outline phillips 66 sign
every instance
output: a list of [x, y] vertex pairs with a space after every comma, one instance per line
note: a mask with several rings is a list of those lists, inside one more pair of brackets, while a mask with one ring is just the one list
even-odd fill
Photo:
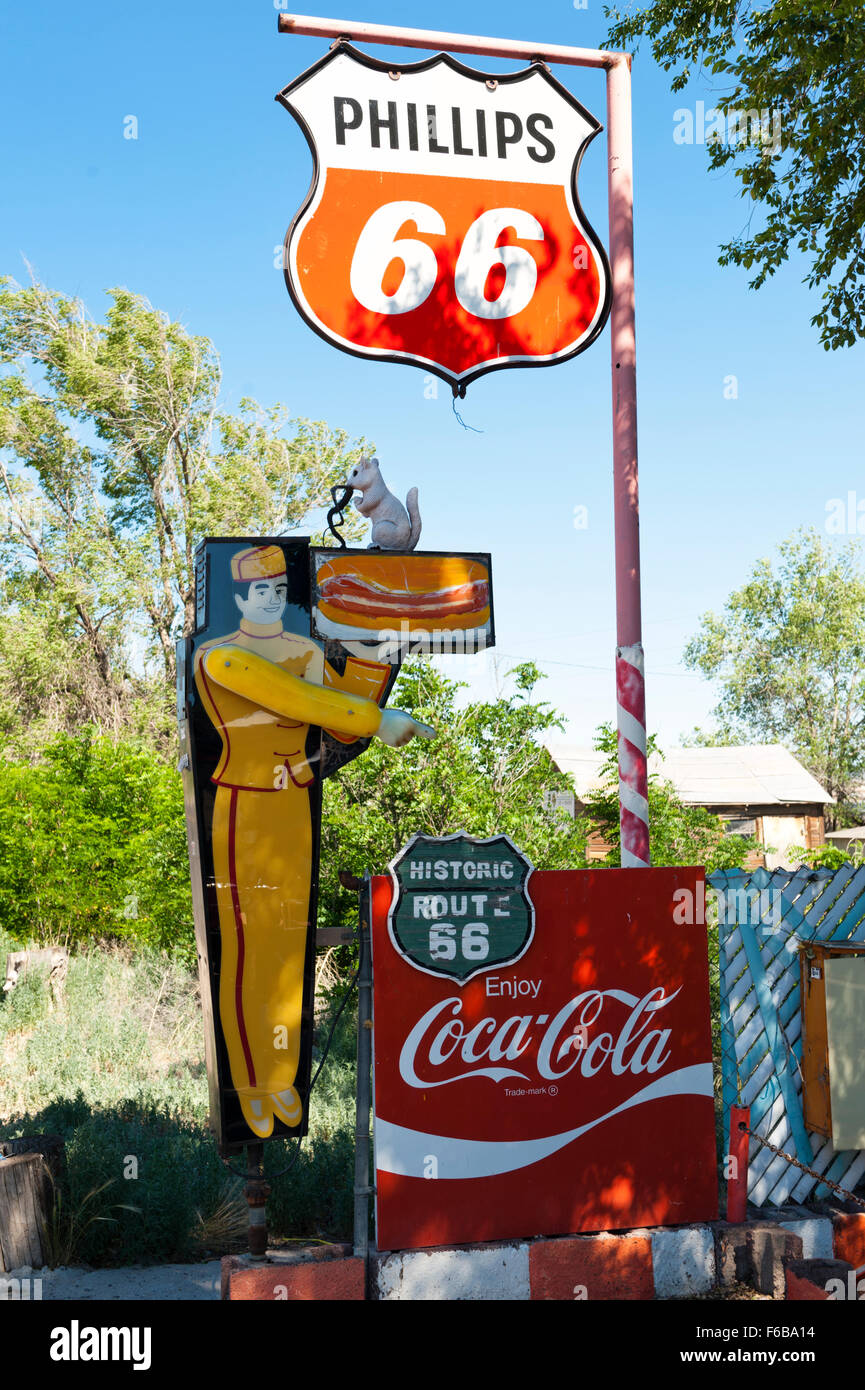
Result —
[[284, 261], [288, 289], [301, 315], [327, 342], [356, 355], [413, 364], [444, 377], [459, 395], [476, 376], [501, 367], [549, 365], [568, 359], [588, 346], [602, 329], [610, 307], [610, 274], [604, 251], [580, 209], [576, 181], [581, 156], [601, 126], [540, 62], [518, 72], [495, 76], [471, 69], [445, 54], [398, 68], [377, 62], [343, 42], [277, 96], [299, 122], [310, 145], [315, 165], [309, 195], [287, 234]]

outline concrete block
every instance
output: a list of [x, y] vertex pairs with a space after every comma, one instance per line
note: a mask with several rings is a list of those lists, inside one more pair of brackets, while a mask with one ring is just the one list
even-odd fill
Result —
[[786, 1297], [785, 1260], [801, 1260], [803, 1247], [801, 1237], [788, 1231], [783, 1227], [767, 1223], [752, 1223], [747, 1229], [746, 1246], [748, 1253], [748, 1279], [758, 1291], [781, 1301]]
[[593, 1236], [569, 1237], [532, 1242], [529, 1253], [530, 1288], [532, 1300], [652, 1300], [655, 1295], [651, 1236], [615, 1235], [602, 1234]]
[[712, 1230], [707, 1226], [691, 1226], [679, 1228], [656, 1228], [651, 1233], [655, 1296], [659, 1298], [676, 1298], [709, 1291], [716, 1285], [715, 1241]]
[[718, 1282], [725, 1287], [738, 1283], [747, 1283], [750, 1267], [747, 1239], [748, 1225], [737, 1225], [722, 1221], [714, 1224], [716, 1271]]
[[243, 1258], [223, 1273], [224, 1281], [227, 1273], [228, 1299], [232, 1301], [363, 1301], [366, 1296], [366, 1273], [364, 1260], [349, 1256], [350, 1246], [318, 1246], [287, 1252], [279, 1251], [270, 1253], [267, 1264], [251, 1263]]
[[353, 1246], [348, 1243], [333, 1243], [302, 1246], [279, 1250], [268, 1254], [269, 1259], [293, 1263], [310, 1260], [317, 1261], [324, 1261], [332, 1259], [345, 1259], [353, 1256]]
[[381, 1300], [438, 1301], [526, 1301], [529, 1297], [529, 1247], [524, 1243], [504, 1243], [492, 1245], [478, 1245], [466, 1248], [445, 1248], [390, 1253], [375, 1257], [372, 1279], [373, 1297]]
[[832, 1222], [823, 1217], [810, 1217], [803, 1219], [784, 1219], [780, 1223], [787, 1230], [801, 1238], [803, 1249], [803, 1259], [808, 1260], [831, 1260], [833, 1255]]
[[846, 1292], [848, 1285], [848, 1276], [852, 1268], [847, 1262], [833, 1259], [805, 1259], [801, 1260], [787, 1260], [785, 1264], [786, 1286], [786, 1300], [791, 1301], [831, 1301], [836, 1294], [831, 1286], [833, 1281], [839, 1282]]
[[802, 1258], [803, 1244], [801, 1237], [776, 1223], [751, 1221], [738, 1225], [719, 1221], [715, 1229], [717, 1269], [719, 1282], [725, 1286], [735, 1283], [748, 1283], [759, 1291], [780, 1299], [785, 1298], [785, 1279], [782, 1260]]

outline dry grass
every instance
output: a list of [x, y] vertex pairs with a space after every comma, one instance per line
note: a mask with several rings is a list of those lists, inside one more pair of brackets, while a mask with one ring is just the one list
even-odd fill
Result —
[[92, 1188], [74, 1204], [64, 1197], [62, 1188], [57, 1184], [49, 1167], [43, 1163], [49, 1186], [50, 1205], [46, 1220], [42, 1224], [42, 1247], [44, 1259], [50, 1268], [71, 1265], [77, 1257], [92, 1224], [96, 1222], [110, 1222], [117, 1219], [105, 1213], [112, 1210], [139, 1211], [133, 1204], [116, 1203], [107, 1208], [98, 1200], [106, 1189], [113, 1185], [114, 1180], [110, 1179], [98, 1186]]
[[87, 950], [70, 957], [65, 1007], [52, 1011], [46, 982], [35, 972], [29, 973], [0, 1005], [0, 1051], [4, 1063], [0, 1123], [16, 1115], [35, 1114], [56, 1098], [80, 1093], [91, 1106], [110, 1105], [122, 1096], [204, 1116], [207, 1101], [200, 1002], [196, 980], [179, 964], [153, 952], [133, 953], [124, 946]]
[[773, 1301], [771, 1295], [763, 1294], [748, 1285], [739, 1283], [734, 1283], [727, 1286], [717, 1286], [708, 1292], [692, 1295], [685, 1299], [675, 1301], [728, 1301], [732, 1300]]
[[315, 988], [315, 1014], [317, 1023], [328, 1011], [328, 1001], [335, 992], [345, 988], [345, 978], [338, 970], [335, 964], [337, 948], [331, 947], [319, 953], [316, 959]]
[[[89, 1264], [151, 1263], [234, 1249], [244, 1243], [248, 1216], [238, 1183], [228, 1181], [207, 1126], [208, 1098], [201, 1003], [197, 979], [185, 966], [153, 950], [120, 946], [86, 948], [70, 956], [65, 1007], [51, 1012], [46, 980], [33, 971], [0, 1001], [0, 1137], [16, 1138], [23, 1133], [58, 1133], [65, 1139], [68, 1170], [45, 1237], [55, 1259], [68, 1261], [71, 1250]], [[340, 1239], [353, 1228], [352, 1183], [354, 1140], [354, 1039], [350, 1011], [337, 1028], [329, 1060], [316, 1085], [308, 1138], [290, 1176], [273, 1178], [268, 1217], [274, 1236]], [[333, 989], [332, 953], [326, 953], [319, 968], [319, 990]], [[284, 1144], [267, 1155], [271, 1171], [285, 1167], [287, 1152]], [[328, 1029], [327, 1015], [320, 1016], [320, 1047]], [[0, 960], [11, 942], [0, 930]], [[134, 1206], [112, 1202], [127, 1194]]]
[[206, 1215], [197, 1209], [193, 1238], [196, 1252], [202, 1255], [213, 1252], [229, 1253], [246, 1248], [249, 1212], [241, 1184], [234, 1180], [227, 1180], [215, 1207]]

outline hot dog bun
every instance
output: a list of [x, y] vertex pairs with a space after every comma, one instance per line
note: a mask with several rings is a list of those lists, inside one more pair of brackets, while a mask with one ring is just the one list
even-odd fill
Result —
[[469, 557], [386, 554], [336, 556], [328, 559], [317, 568], [318, 611], [332, 622], [370, 632], [399, 628], [404, 621], [414, 631], [465, 630], [483, 627], [490, 619], [490, 587], [488, 566]]

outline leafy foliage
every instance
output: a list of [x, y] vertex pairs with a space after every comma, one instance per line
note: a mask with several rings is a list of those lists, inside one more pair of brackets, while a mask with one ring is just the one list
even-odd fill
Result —
[[[609, 863], [618, 863], [618, 813], [614, 731], [602, 730], [599, 746], [608, 754], [605, 789], [591, 798], [587, 814], [574, 817], [546, 805], [547, 792], [572, 790], [568, 777], [558, 771], [538, 739], [560, 721], [549, 705], [533, 697], [539, 671], [529, 663], [512, 671], [512, 688], [492, 701], [459, 705], [460, 685], [421, 660], [404, 667], [391, 702], [438, 729], [435, 740], [416, 740], [398, 752], [377, 741], [324, 786], [320, 924], [354, 926], [357, 904], [338, 886], [337, 870], [380, 872], [415, 832], [442, 836], [462, 830], [481, 838], [506, 832], [538, 868], [585, 868], [587, 836], [595, 826], [615, 848]], [[19, 942], [131, 941], [194, 961], [195, 954], [182, 787], [178, 774], [141, 740], [103, 738], [86, 729], [78, 735], [59, 734], [45, 747], [43, 762], [0, 764], [0, 926]], [[652, 778], [650, 808], [654, 863], [704, 863], [710, 868], [740, 865], [750, 843], [722, 835], [718, 819], [697, 808], [684, 808], [670, 787]]]
[[[86, 1240], [89, 1229], [95, 1223], [117, 1220], [104, 1212], [105, 1203], [99, 1200], [112, 1184], [112, 1180], [107, 1180], [80, 1197], [75, 1207], [64, 1196], [64, 1183], [54, 1178], [49, 1168], [47, 1175], [49, 1180], [50, 1202], [47, 1218], [42, 1225], [42, 1246], [46, 1263], [52, 1268], [71, 1265], [77, 1260]], [[127, 1203], [117, 1203], [111, 1208], [140, 1214], [141, 1210]]]
[[865, 845], [860, 841], [845, 849], [828, 842], [814, 848], [792, 847], [789, 852], [792, 859], [813, 868], [827, 868], [835, 872], [849, 864], [859, 867], [865, 862]]
[[861, 0], [770, 0], [762, 4], [723, 0], [707, 5], [687, 0], [654, 0], [648, 5], [624, 11], [615, 5], [604, 9], [613, 21], [607, 41], [614, 47], [628, 47], [647, 36], [654, 57], [667, 72], [675, 68], [672, 90], [682, 90], [696, 70], [703, 68], [726, 85], [715, 101], [718, 111], [768, 113], [780, 127], [782, 148], [741, 137], [727, 143], [707, 142], [711, 171], [732, 165], [744, 199], [765, 209], [765, 224], [753, 233], [750, 225], [721, 248], [720, 262], [756, 270], [749, 287], [760, 288], [796, 248], [809, 257], [808, 287], [822, 291], [822, 306], [811, 318], [826, 349], [848, 346], [865, 335], [865, 185], [863, 181], [863, 141], [865, 137], [865, 89], [861, 77], [865, 56], [865, 10]]
[[722, 741], [782, 742], [792, 748], [818, 780], [839, 800], [846, 799], [865, 770], [865, 581], [859, 569], [860, 549], [855, 542], [835, 551], [815, 532], [800, 531], [780, 546], [775, 564], [766, 558], [756, 564], [748, 581], [728, 598], [723, 615], [705, 614], [699, 634], [688, 644], [684, 663], [721, 683], [721, 698], [715, 710]]
[[511, 672], [513, 690], [493, 701], [458, 706], [460, 683], [450, 680], [429, 663], [420, 661], [405, 665], [389, 702], [439, 730], [433, 741], [417, 739], [397, 753], [378, 741], [325, 786], [323, 840], [321, 914], [325, 921], [352, 923], [357, 910], [336, 885], [336, 870], [382, 872], [395, 853], [417, 832], [440, 836], [463, 830], [480, 838], [506, 832], [538, 868], [584, 867], [586, 827], [582, 821], [544, 807], [545, 792], [570, 789], [569, 779], [557, 770], [537, 738], [560, 723], [549, 705], [532, 698], [541, 673], [529, 662]]

